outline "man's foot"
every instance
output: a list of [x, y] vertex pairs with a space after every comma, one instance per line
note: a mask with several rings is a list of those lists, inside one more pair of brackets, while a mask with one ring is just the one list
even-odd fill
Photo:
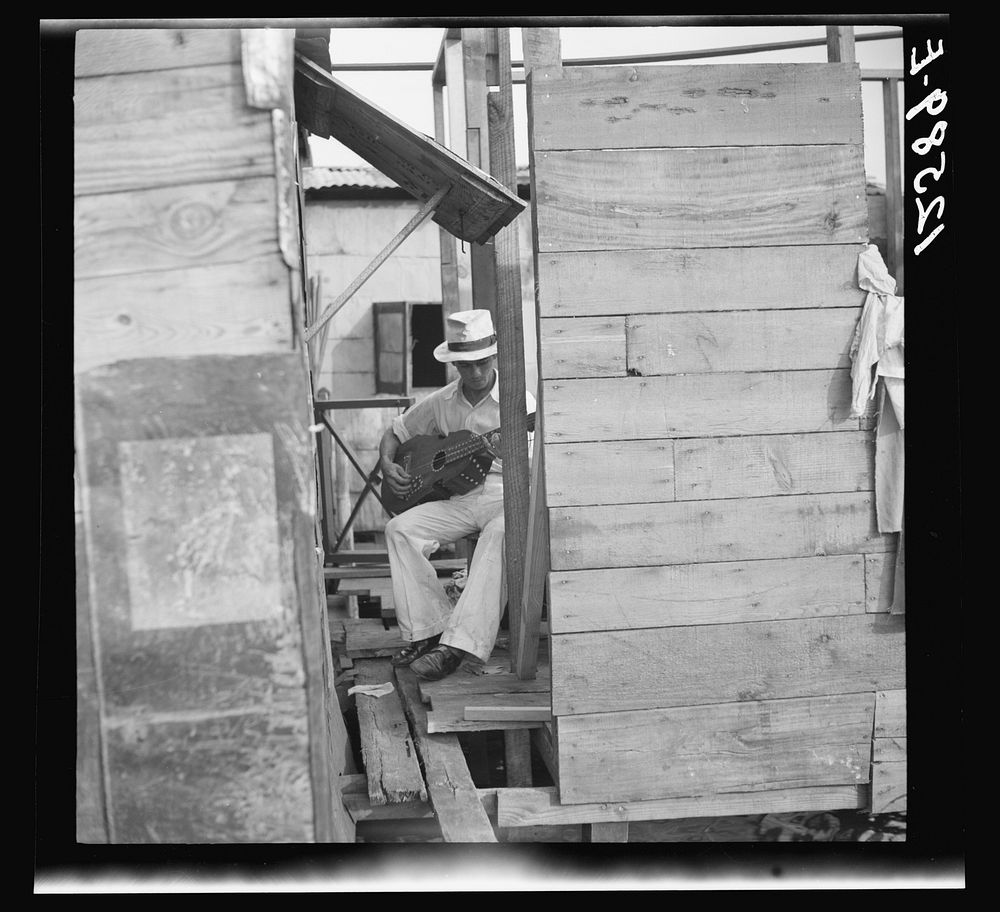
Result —
[[448, 645], [440, 644], [413, 662], [410, 666], [411, 670], [422, 679], [432, 681], [441, 679], [454, 672], [461, 664], [465, 656], [464, 652]]
[[412, 642], [391, 658], [391, 666], [398, 667], [408, 666], [415, 660], [426, 654], [438, 644], [441, 635], [437, 634], [429, 638]]

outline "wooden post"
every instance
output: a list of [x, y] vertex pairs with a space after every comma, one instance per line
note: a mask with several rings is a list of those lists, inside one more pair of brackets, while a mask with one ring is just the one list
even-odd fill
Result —
[[[494, 173], [491, 169], [491, 145], [487, 99], [488, 95], [486, 73], [487, 41], [485, 28], [462, 28], [463, 79], [466, 119], [465, 157], [473, 165], [488, 173]], [[493, 238], [483, 244], [471, 244], [470, 251], [473, 307], [490, 310], [495, 319], [497, 315], [497, 280]], [[516, 194], [516, 182], [513, 188]]]
[[855, 40], [853, 26], [827, 26], [827, 40], [828, 62], [838, 62], [851, 63], [855, 62]]
[[900, 123], [898, 79], [888, 78], [883, 81], [883, 108], [886, 161], [886, 206], [888, 271], [896, 280], [897, 294], [903, 295], [903, 273], [904, 267], [903, 244], [903, 209], [900, 141]]
[[[549, 542], [548, 517], [544, 485], [544, 441], [542, 387], [539, 380], [536, 393], [536, 418], [528, 514], [528, 526], [525, 538], [526, 570], [523, 576], [517, 613], [516, 633], [512, 630], [512, 658], [516, 674], [523, 679], [535, 678], [537, 668], [538, 638], [545, 584], [549, 568]], [[558, 28], [522, 28], [523, 54], [526, 80], [531, 80], [534, 68], [561, 66], [560, 36]], [[532, 180], [531, 209], [533, 237], [537, 238], [537, 218], [531, 100], [528, 92], [529, 148]], [[536, 243], [534, 270], [536, 278], [536, 341], [541, 339], [538, 311], [537, 292], [538, 265]], [[540, 362], [537, 377], [542, 375]]]
[[[446, 321], [448, 317], [460, 309], [459, 276], [459, 265], [456, 254], [456, 238], [444, 228], [439, 227], [441, 270], [442, 321]], [[447, 145], [445, 123], [444, 96], [444, 82], [432, 85], [436, 140], [443, 145]], [[443, 45], [440, 56], [443, 61]]]
[[531, 729], [509, 729], [504, 732], [506, 782], [507, 788], [518, 787], [532, 787], [531, 750]]
[[[339, 445], [335, 450], [336, 476], [336, 514], [342, 533], [346, 522], [351, 512], [350, 485], [350, 467], [347, 454]], [[348, 529], [341, 543], [341, 547], [348, 550], [353, 550], [354, 546], [353, 530]]]
[[[512, 660], [515, 665], [520, 617], [519, 595], [522, 590], [528, 519], [529, 495], [523, 328], [519, 255], [516, 220], [499, 231], [495, 238], [497, 297], [497, 327], [500, 387], [500, 404], [504, 485], [506, 577], [511, 608], [509, 614]], [[490, 153], [493, 176], [516, 193], [516, 170], [514, 145], [509, 33], [508, 29], [496, 29], [500, 90], [488, 98]]]

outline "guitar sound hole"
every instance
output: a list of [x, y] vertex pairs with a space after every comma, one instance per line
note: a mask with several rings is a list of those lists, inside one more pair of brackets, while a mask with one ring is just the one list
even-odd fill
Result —
[[436, 452], [432, 460], [432, 467], [435, 471], [439, 471], [446, 465], [446, 456], [445, 451], [441, 450]]

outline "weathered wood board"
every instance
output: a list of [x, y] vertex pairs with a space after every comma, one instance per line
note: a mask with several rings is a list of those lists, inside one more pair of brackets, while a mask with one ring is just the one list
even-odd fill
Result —
[[[237, 358], [144, 359], [100, 368], [77, 375], [79, 438], [89, 516], [88, 548], [108, 767], [109, 837], [112, 842], [310, 841], [349, 837], [350, 822], [340, 805], [319, 797], [332, 774], [333, 753], [311, 749], [310, 736], [327, 742], [330, 695], [322, 685], [323, 651], [315, 570], [314, 479], [305, 378], [299, 353]], [[244, 767], [246, 777], [219, 772]]]
[[640, 249], [600, 249], [552, 253], [541, 250], [538, 256], [539, 314], [542, 319], [556, 317], [743, 310], [862, 307], [866, 295], [856, 284], [857, 258], [864, 245], [834, 245], [815, 244], [796, 246]]
[[446, 842], [497, 842], [496, 835], [480, 800], [456, 734], [430, 734], [427, 727], [427, 713], [422, 703], [416, 677], [407, 667], [396, 670], [396, 678], [402, 700], [422, 762], [429, 797]]
[[776, 620], [863, 613], [865, 609], [863, 556], [850, 554], [820, 557], [600, 569], [553, 572], [549, 578], [551, 634]]
[[[355, 696], [363, 761], [368, 785], [368, 797], [373, 805], [397, 804], [408, 801], [426, 801], [427, 795], [416, 752], [398, 693], [395, 689], [391, 693], [378, 697], [358, 692]], [[377, 685], [389, 682], [395, 686], [392, 666], [388, 659], [373, 659], [357, 663], [356, 685]]]
[[545, 447], [544, 459], [546, 494], [548, 507], [612, 503], [645, 503], [674, 500], [674, 440], [642, 440], [603, 441], [598, 443], [554, 444]]
[[570, 715], [640, 709], [869, 692], [874, 706], [874, 691], [905, 687], [905, 662], [903, 625], [900, 619], [861, 614], [857, 615], [773, 621], [568, 634], [552, 637], [552, 708], [562, 724]]
[[101, 76], [116, 73], [133, 73], [152, 70], [178, 69], [227, 62], [239, 62], [241, 54], [241, 37], [239, 29], [114, 28], [110, 29], [83, 29], [76, 33], [75, 77]]
[[877, 691], [876, 696], [875, 723], [874, 733], [875, 738], [906, 738], [906, 690], [899, 690]]
[[868, 217], [861, 145], [811, 146], [733, 146], [686, 149], [575, 151], [540, 153], [545, 165], [536, 171], [535, 187], [538, 197], [539, 251], [605, 249], [686, 248], [807, 244], [856, 244], [866, 241]]
[[801, 370], [850, 367], [849, 348], [861, 310], [834, 308], [819, 308], [811, 310], [683, 314], [638, 315], [626, 317], [625, 326], [628, 371], [642, 375], [740, 371]]
[[307, 60], [296, 60], [295, 82], [297, 117], [310, 131], [320, 136], [335, 138], [374, 165], [420, 201], [426, 201], [441, 187], [451, 188], [435, 211], [434, 221], [458, 237], [483, 245], [526, 207], [517, 197], [487, 173], [424, 134], [419, 133], [376, 106], [349, 87]]
[[548, 826], [625, 821], [631, 822], [682, 819], [700, 815], [703, 829], [710, 819], [722, 816], [750, 815], [764, 812], [777, 813], [823, 808], [829, 810], [866, 808], [869, 802], [869, 788], [863, 785], [833, 785], [827, 786], [780, 789], [763, 791], [634, 801], [616, 801], [597, 803], [561, 803], [557, 788], [506, 788], [497, 790], [497, 821], [501, 827]]
[[564, 804], [642, 800], [652, 795], [667, 798], [814, 787], [868, 784], [870, 776], [871, 730], [875, 696], [870, 693], [850, 694], [566, 716], [559, 719], [560, 798]]
[[811, 494], [874, 490], [874, 434], [870, 431], [846, 431], [837, 433], [775, 434], [756, 436], [677, 440], [674, 444], [676, 500], [708, 500], [724, 498], [771, 496], [786, 494]]
[[877, 814], [906, 812], [907, 806], [907, 765], [905, 760], [894, 760], [896, 761], [872, 762], [872, 790], [871, 813]]
[[292, 328], [286, 296], [275, 292], [288, 287], [288, 269], [277, 253], [252, 262], [88, 278], [75, 282], [74, 365], [77, 372], [124, 360], [140, 358], [259, 354], [287, 351], [291, 348]]
[[866, 555], [865, 560], [866, 598], [866, 610], [870, 612], [889, 612], [892, 604], [895, 584], [896, 552], [894, 550], [883, 554], [874, 554]]
[[545, 414], [543, 432], [546, 444], [588, 440], [617, 440], [683, 437], [732, 436], [775, 433], [796, 433], [859, 429], [860, 419], [850, 417], [851, 378], [849, 369], [556, 380], [542, 382]]
[[533, 136], [536, 150], [634, 148], [650, 147], [861, 143], [863, 139], [860, 105], [861, 81], [857, 64], [706, 64], [698, 65], [541, 68], [532, 72]]
[[877, 532], [873, 496], [870, 492], [788, 496], [735, 500], [550, 508], [552, 570], [561, 570], [677, 564], [847, 554], [887, 551], [893, 546], [892, 535]]
[[76, 279], [262, 260], [278, 250], [275, 183], [271, 176], [246, 180], [235, 180], [79, 197], [74, 206], [74, 275]]
[[240, 67], [207, 67], [190, 70], [111, 76], [79, 83], [75, 109], [74, 141], [75, 195], [115, 192], [212, 181], [273, 176], [275, 167], [274, 131], [270, 112], [247, 107]]

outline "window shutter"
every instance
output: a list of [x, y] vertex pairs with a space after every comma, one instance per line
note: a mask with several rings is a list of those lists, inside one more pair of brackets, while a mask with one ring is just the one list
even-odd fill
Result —
[[409, 395], [411, 384], [409, 302], [376, 302], [373, 306], [375, 325], [374, 331], [375, 347], [375, 382], [376, 392], [397, 395]]

